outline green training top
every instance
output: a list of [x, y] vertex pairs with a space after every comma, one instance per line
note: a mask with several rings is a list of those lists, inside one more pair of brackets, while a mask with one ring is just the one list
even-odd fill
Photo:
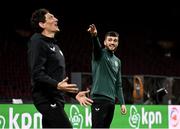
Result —
[[94, 37], [92, 38], [93, 46], [92, 65], [92, 73], [93, 83], [91, 91], [91, 95], [92, 99], [102, 99], [109, 100], [113, 102], [115, 102], [115, 98], [117, 97], [120, 103], [121, 104], [125, 104], [124, 99], [123, 91], [122, 88], [121, 69], [121, 61], [110, 51], [105, 48], [102, 48], [98, 37]]

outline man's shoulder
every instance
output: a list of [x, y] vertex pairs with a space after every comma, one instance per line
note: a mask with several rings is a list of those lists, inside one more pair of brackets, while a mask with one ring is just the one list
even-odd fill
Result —
[[48, 46], [47, 42], [42, 38], [40, 34], [34, 33], [36, 34], [33, 34], [28, 42], [29, 46], [33, 47], [34, 48], [39, 48], [40, 49], [45, 48], [45, 50]]
[[41, 39], [41, 35], [38, 33], [34, 33], [30, 38], [31, 42], [32, 41], [40, 40]]

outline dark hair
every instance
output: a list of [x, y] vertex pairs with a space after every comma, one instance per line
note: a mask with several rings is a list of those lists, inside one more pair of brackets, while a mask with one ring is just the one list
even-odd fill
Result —
[[44, 18], [46, 18], [45, 15], [45, 14], [49, 13], [49, 10], [43, 8], [41, 9], [35, 10], [32, 14], [31, 19], [31, 23], [32, 29], [36, 32], [42, 32], [43, 30], [44, 29], [39, 26], [39, 22], [45, 22], [46, 19]]
[[113, 31], [110, 31], [105, 34], [105, 40], [107, 37], [108, 36], [118, 37], [119, 39], [119, 34], [117, 32]]

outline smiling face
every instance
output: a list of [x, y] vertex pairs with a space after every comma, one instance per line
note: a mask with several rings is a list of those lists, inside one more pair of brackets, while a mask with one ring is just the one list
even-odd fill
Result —
[[114, 36], [107, 36], [104, 41], [105, 48], [113, 52], [117, 49], [119, 41], [118, 37]]
[[60, 31], [58, 25], [58, 20], [53, 14], [49, 13], [45, 14], [45, 22], [40, 22], [40, 25], [44, 30], [45, 31], [50, 33], [54, 33]]
[[31, 22], [32, 28], [33, 28], [35, 32], [40, 33], [42, 33], [48, 35], [53, 35], [55, 32], [60, 31], [57, 24], [58, 24], [58, 20], [54, 15], [49, 12], [50, 11], [44, 8], [40, 8], [42, 9], [35, 10], [32, 14], [31, 18]]
[[117, 32], [113, 31], [110, 31], [105, 34], [105, 38], [104, 42], [105, 48], [113, 52], [115, 52], [118, 46], [119, 42], [119, 34]]

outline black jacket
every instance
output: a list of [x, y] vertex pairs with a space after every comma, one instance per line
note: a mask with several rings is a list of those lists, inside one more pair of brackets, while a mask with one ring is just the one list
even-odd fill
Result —
[[34, 103], [37, 104], [46, 102], [53, 103], [59, 101], [64, 102], [64, 96], [62, 91], [57, 90], [57, 84], [65, 78], [65, 60], [63, 54], [60, 49], [56, 43], [57, 41], [53, 38], [46, 37], [38, 33], [35, 33], [30, 39], [28, 43], [28, 62], [31, 76], [32, 84], [32, 95]]

